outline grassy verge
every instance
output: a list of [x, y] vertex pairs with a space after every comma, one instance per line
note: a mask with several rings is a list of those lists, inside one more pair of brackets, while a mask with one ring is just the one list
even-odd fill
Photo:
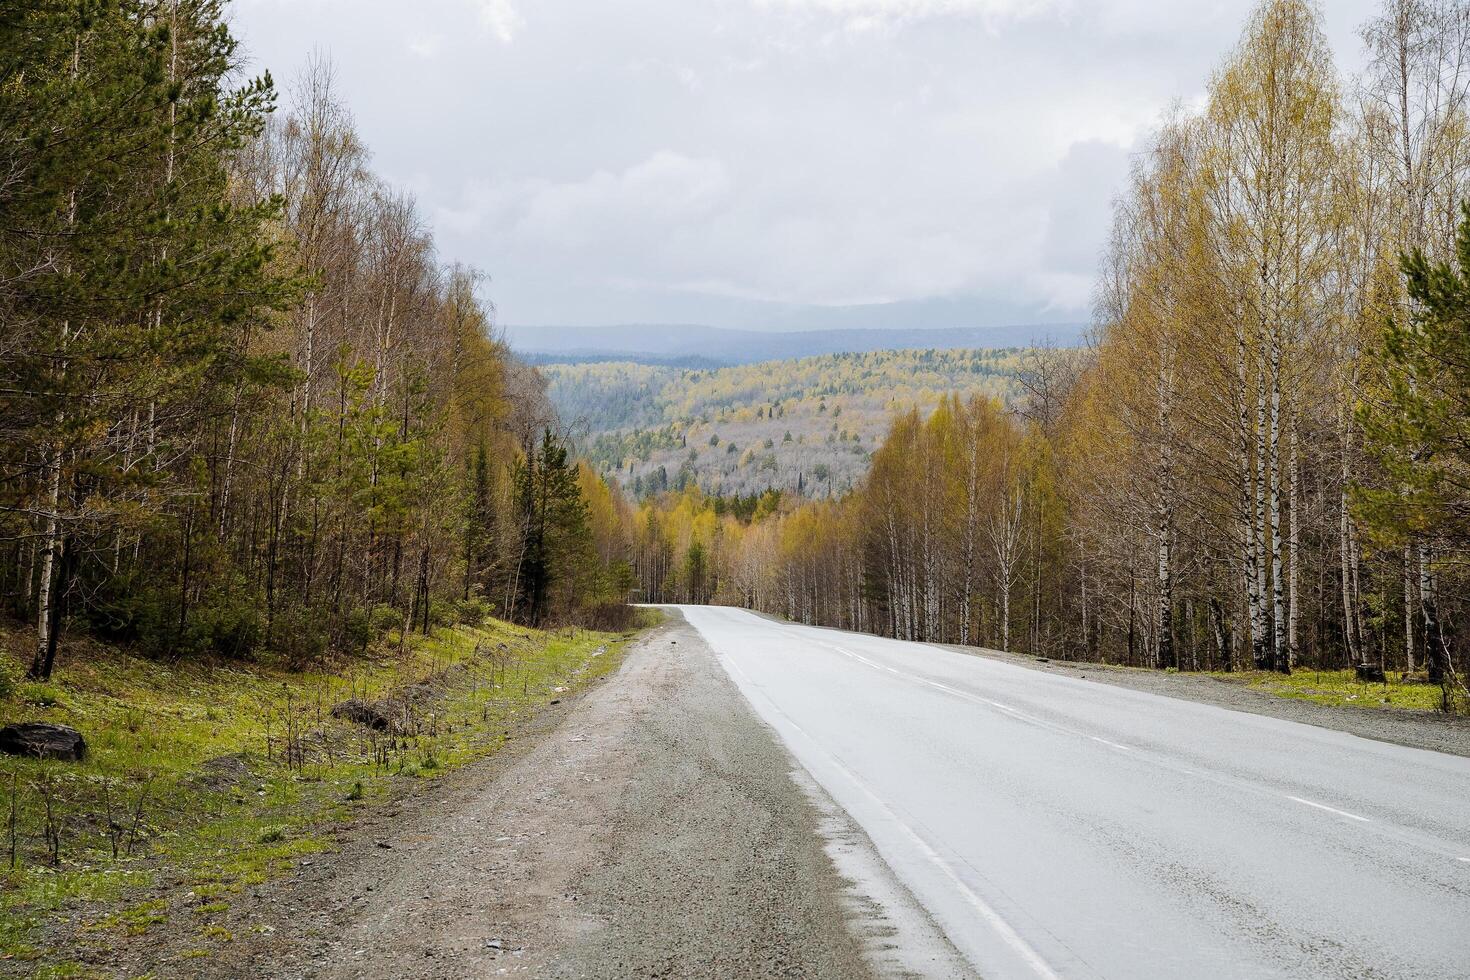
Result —
[[[0, 720], [49, 720], [75, 726], [88, 740], [90, 752], [83, 764], [4, 758], [0, 763], [0, 973], [30, 976], [95, 976], [111, 945], [167, 924], [174, 935], [190, 935], [198, 957], [234, 938], [214, 921], [244, 888], [289, 870], [304, 856], [333, 847], [333, 838], [359, 809], [390, 798], [404, 780], [434, 778], [497, 749], [510, 733], [515, 719], [614, 669], [630, 636], [577, 630], [539, 632], [491, 620], [479, 628], [447, 628], [405, 643], [391, 634], [371, 657], [336, 670], [306, 673], [231, 663], [164, 665], [98, 646], [71, 650], [55, 684], [19, 683], [17, 661], [24, 635], [0, 633]], [[353, 697], [391, 716], [389, 731], [333, 717], [332, 707]]]
[[1441, 701], [1441, 691], [1439, 687], [1396, 672], [1389, 672], [1387, 682], [1381, 683], [1359, 681], [1353, 670], [1321, 671], [1299, 669], [1290, 675], [1268, 672], [1215, 673], [1210, 676], [1246, 685], [1274, 696], [1332, 706], [1360, 709], [1399, 709], [1417, 711], [1438, 711]]

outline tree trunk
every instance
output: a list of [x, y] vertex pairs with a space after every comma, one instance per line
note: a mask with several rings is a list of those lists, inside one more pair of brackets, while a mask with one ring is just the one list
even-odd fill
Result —
[[973, 609], [974, 578], [976, 555], [976, 542], [978, 511], [978, 448], [970, 437], [967, 447], [966, 509], [960, 632], [960, 646], [970, 646]]
[[39, 587], [36, 612], [37, 636], [35, 652], [28, 674], [32, 679], [47, 679], [51, 673], [48, 657], [51, 648], [51, 637], [55, 596], [54, 582], [56, 566], [60, 558], [61, 542], [59, 512], [62, 463], [60, 446], [54, 446], [46, 470], [46, 501], [45, 528], [42, 536]]
[[1343, 615], [1343, 629], [1344, 643], [1351, 667], [1363, 662], [1365, 658], [1357, 628], [1353, 583], [1353, 560], [1354, 546], [1348, 490], [1352, 483], [1351, 462], [1352, 426], [1346, 405], [1339, 404], [1338, 421], [1340, 436], [1339, 555], [1340, 590]]
[[1421, 541], [1418, 546], [1419, 598], [1423, 621], [1425, 658], [1429, 682], [1443, 685], [1447, 671], [1446, 654], [1438, 615], [1434, 576], [1428, 547]]
[[1405, 543], [1402, 561], [1403, 578], [1402, 579], [1404, 606], [1405, 670], [1412, 673], [1416, 669], [1414, 628], [1415, 618], [1412, 581], [1413, 569], [1413, 556], [1412, 545]]
[[1300, 475], [1298, 438], [1294, 410], [1290, 422], [1288, 515], [1289, 519], [1288, 618], [1287, 643], [1288, 671], [1296, 666], [1299, 661], [1299, 611], [1300, 497], [1299, 491]]
[[1286, 627], [1281, 523], [1281, 488], [1282, 478], [1280, 426], [1281, 379], [1280, 374], [1281, 354], [1279, 337], [1273, 336], [1271, 347], [1271, 369], [1272, 381], [1269, 440], [1270, 478], [1269, 498], [1270, 520], [1272, 595], [1272, 668], [1283, 673], [1290, 673], [1291, 669], [1286, 646]]

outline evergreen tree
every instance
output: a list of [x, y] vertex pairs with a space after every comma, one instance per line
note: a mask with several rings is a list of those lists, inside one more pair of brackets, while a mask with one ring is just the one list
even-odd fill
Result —
[[[1364, 517], [1384, 542], [1399, 545], [1408, 540], [1428, 542], [1438, 554], [1459, 557], [1470, 554], [1470, 203], [1463, 206], [1452, 259], [1436, 261], [1417, 248], [1401, 260], [1411, 312], [1389, 319], [1381, 346], [1385, 381], [1380, 397], [1365, 402], [1360, 413], [1366, 434], [1389, 480], [1383, 488], [1358, 488], [1358, 497]], [[1421, 603], [1422, 628], [1430, 680], [1444, 685], [1452, 668], [1447, 639], [1433, 603]]]
[[37, 648], [30, 673], [46, 678], [53, 667], [61, 602], [113, 526], [162, 524], [186, 556], [197, 507], [192, 499], [198, 422], [223, 371], [240, 369], [237, 342], [264, 311], [281, 302], [287, 284], [270, 271], [271, 248], [261, 226], [275, 211], [275, 201], [236, 206], [229, 195], [229, 157], [257, 135], [274, 98], [269, 77], [228, 89], [236, 49], [215, 0], [179, 0], [166, 6], [129, 0], [21, 0], [0, 12], [0, 143], [6, 147], [7, 191], [0, 199], [0, 278], [6, 337], [0, 413], [4, 498], [13, 532], [36, 539]]
[[576, 596], [576, 587], [592, 565], [591, 540], [586, 504], [581, 495], [576, 464], [569, 459], [568, 446], [547, 427], [539, 448], [528, 451], [514, 472], [516, 505], [524, 524], [524, 556], [520, 564], [519, 607], [528, 622], [539, 625], [554, 613], [566, 612]]

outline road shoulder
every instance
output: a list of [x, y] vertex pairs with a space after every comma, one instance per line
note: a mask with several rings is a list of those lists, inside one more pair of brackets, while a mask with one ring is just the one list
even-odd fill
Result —
[[1391, 708], [1384, 709], [1337, 707], [1281, 697], [1212, 675], [1160, 671], [1044, 659], [987, 649], [945, 644], [933, 645], [962, 654], [997, 660], [1041, 672], [1087, 680], [1183, 700], [1188, 700], [1338, 731], [1401, 746], [1470, 757], [1470, 719]]
[[957, 954], [877, 858], [863, 834], [802, 775], [773, 732], [758, 719], [698, 635], [676, 615], [635, 643], [617, 673], [568, 702], [514, 742], [519, 748], [457, 774], [363, 829], [339, 853], [323, 856], [290, 879], [266, 885], [236, 917], [237, 942], [213, 961], [191, 965], [187, 975], [284, 977], [433, 978], [509, 975], [579, 978], [643, 976], [856, 978], [875, 975], [963, 976]]

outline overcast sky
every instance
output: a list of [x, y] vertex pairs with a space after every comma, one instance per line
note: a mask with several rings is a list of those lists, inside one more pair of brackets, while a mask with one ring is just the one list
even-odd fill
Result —
[[[977, 326], [1086, 320], [1100, 245], [1132, 152], [1172, 101], [1199, 102], [1209, 74], [1235, 42], [1252, 5], [1248, 0], [412, 0], [235, 0], [233, 19], [255, 69], [270, 69], [286, 92], [311, 51], [328, 53], [381, 176], [415, 191], [445, 258], [482, 267], [501, 320], [513, 324], [705, 323], [722, 326], [831, 326], [858, 321], [846, 307], [895, 304], [860, 321], [899, 326]], [[1360, 59], [1355, 30], [1377, 5], [1371, 0], [1329, 0], [1326, 27], [1340, 62], [1349, 72]]]

